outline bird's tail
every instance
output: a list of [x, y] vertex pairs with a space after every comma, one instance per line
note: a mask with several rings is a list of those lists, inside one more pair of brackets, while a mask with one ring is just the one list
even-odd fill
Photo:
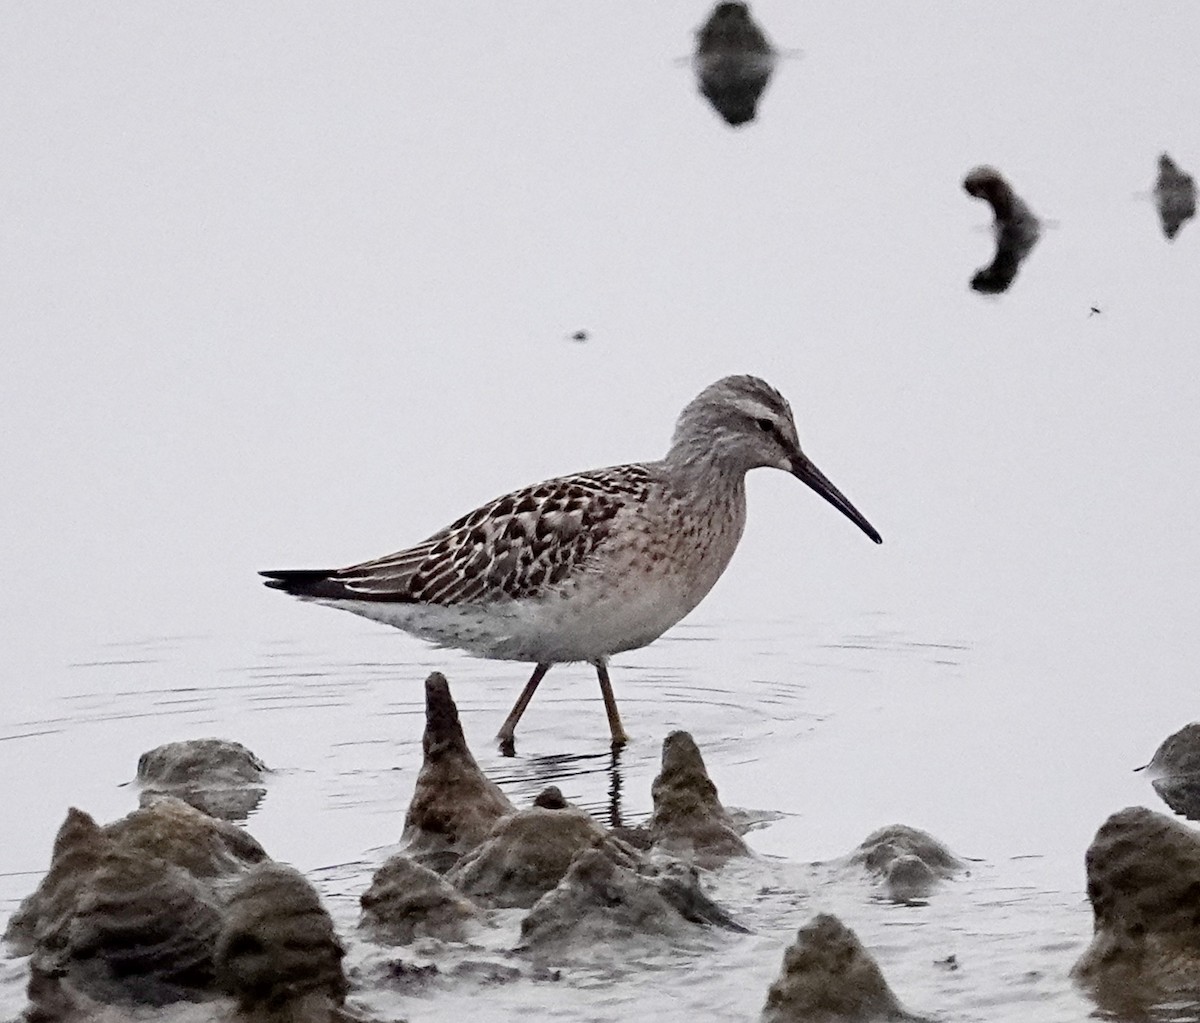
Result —
[[337, 570], [322, 570], [301, 569], [297, 570], [276, 570], [262, 571], [258, 573], [265, 578], [265, 585], [298, 597], [319, 598], [337, 598], [345, 595], [343, 585], [334, 578]]

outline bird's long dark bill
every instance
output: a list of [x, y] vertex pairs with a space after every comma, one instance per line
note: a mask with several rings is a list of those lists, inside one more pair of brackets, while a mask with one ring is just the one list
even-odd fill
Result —
[[846, 516], [853, 522], [876, 543], [883, 543], [880, 535], [865, 518], [813, 463], [806, 458], [801, 457], [793, 460], [792, 469], [793, 474]]

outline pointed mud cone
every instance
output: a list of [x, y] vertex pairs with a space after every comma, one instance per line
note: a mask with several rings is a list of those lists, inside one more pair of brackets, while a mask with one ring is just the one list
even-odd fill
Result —
[[50, 868], [34, 892], [25, 898], [9, 921], [3, 938], [14, 955], [27, 955], [33, 952], [38, 933], [51, 934], [67, 928], [79, 892], [91, 879], [110, 844], [100, 827], [90, 815], [76, 808], [70, 808], [54, 842]]
[[903, 1009], [888, 985], [879, 967], [851, 930], [835, 916], [822, 913], [798, 931], [796, 941], [785, 951], [781, 973], [770, 988], [761, 1018], [762, 1023], [865, 1023], [887, 1020], [901, 1021], [918, 1019]]
[[1200, 993], [1200, 834], [1178, 821], [1142, 807], [1130, 807], [1111, 815], [1098, 831], [1086, 854], [1087, 889], [1094, 916], [1094, 940], [1072, 970], [1074, 977], [1092, 987], [1099, 1001], [1119, 1007], [1136, 1001], [1153, 1002], [1179, 994]]
[[316, 1018], [315, 1007], [323, 1004], [326, 1014], [343, 1003], [348, 984], [342, 967], [344, 951], [329, 915], [312, 885], [294, 867], [267, 862], [251, 870], [231, 891], [216, 949], [217, 976], [222, 988], [236, 997], [243, 1013], [263, 1010], [283, 1020], [307, 1015]]
[[708, 776], [701, 754], [690, 734], [684, 731], [674, 731], [667, 736], [663, 744], [661, 771], [652, 784], [653, 813], [649, 825], [654, 846], [705, 865], [717, 863], [734, 856], [749, 855], [749, 850], [733, 826], [731, 818], [719, 800], [716, 786]]
[[359, 927], [381, 942], [404, 945], [425, 936], [447, 941], [465, 941], [471, 927], [483, 915], [474, 905], [442, 877], [400, 853], [388, 859], [376, 872], [368, 889], [360, 898], [362, 912]]
[[515, 808], [497, 785], [485, 777], [468, 748], [446, 677], [435, 671], [426, 679], [426, 724], [423, 739], [424, 760], [406, 816], [403, 837], [408, 852], [420, 861], [442, 870], [482, 842], [499, 819], [515, 812]]

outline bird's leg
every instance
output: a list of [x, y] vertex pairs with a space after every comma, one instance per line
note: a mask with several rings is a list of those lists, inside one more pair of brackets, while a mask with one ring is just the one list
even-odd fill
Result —
[[538, 663], [530, 679], [519, 696], [497, 735], [501, 750], [507, 756], [512, 756], [515, 752], [515, 729], [532, 698], [538, 686], [552, 665], [548, 663]]
[[595, 664], [608, 719], [613, 747], [618, 748], [623, 746], [628, 742], [628, 738], [623, 728], [605, 662], [598, 660]]

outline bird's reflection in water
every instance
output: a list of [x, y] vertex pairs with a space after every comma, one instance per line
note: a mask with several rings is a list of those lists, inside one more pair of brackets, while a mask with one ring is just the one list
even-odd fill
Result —
[[[530, 801], [547, 786], [556, 785], [566, 791], [583, 788], [586, 794], [580, 798], [570, 798], [572, 803], [591, 813], [610, 827], [622, 827], [626, 823], [622, 801], [623, 786], [622, 763], [622, 747], [600, 752], [573, 754], [551, 754], [520, 760], [506, 758], [497, 765], [488, 767], [487, 774], [518, 799], [513, 800], [519, 804]], [[607, 776], [602, 796], [592, 781], [600, 773]], [[564, 785], [564, 779], [584, 779], [579, 786]]]

